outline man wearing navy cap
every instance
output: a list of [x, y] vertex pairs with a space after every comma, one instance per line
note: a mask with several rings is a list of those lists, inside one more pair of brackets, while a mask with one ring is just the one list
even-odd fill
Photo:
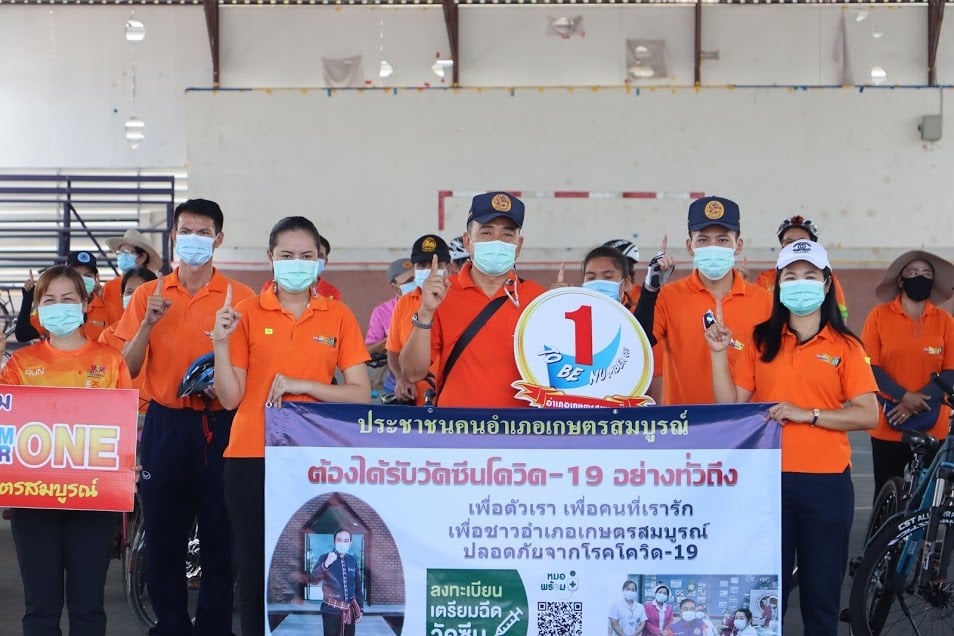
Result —
[[[545, 291], [538, 283], [519, 279], [514, 269], [523, 241], [524, 203], [506, 192], [489, 192], [473, 197], [462, 242], [470, 257], [458, 275], [451, 278], [441, 274], [436, 256], [432, 257], [429, 276], [423, 281], [420, 305], [411, 320], [413, 329], [400, 355], [401, 371], [408, 380], [419, 380], [427, 374], [432, 361], [437, 361], [438, 405], [457, 406], [522, 407], [528, 403], [516, 399], [511, 383], [520, 378], [513, 355], [513, 338], [516, 322], [524, 307]], [[462, 347], [457, 345], [467, 330], [475, 334]], [[477, 320], [483, 311], [484, 320]]]
[[[663, 347], [663, 403], [668, 405], [713, 403], [711, 364], [704, 336], [703, 316], [707, 310], [716, 311], [717, 304], [721, 304], [725, 323], [744, 340], [752, 332], [755, 325], [767, 319], [771, 311], [772, 297], [766, 290], [746, 282], [741, 274], [734, 269], [735, 260], [744, 245], [740, 235], [740, 213], [738, 204], [726, 198], [711, 196], [694, 200], [689, 206], [687, 251], [693, 259], [694, 271], [685, 278], [665, 286], [660, 290], [655, 312], [654, 331], [658, 347]], [[739, 340], [733, 341], [729, 356], [731, 366], [744, 345]]]

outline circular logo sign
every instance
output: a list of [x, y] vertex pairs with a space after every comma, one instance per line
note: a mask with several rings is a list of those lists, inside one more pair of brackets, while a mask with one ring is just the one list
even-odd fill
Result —
[[513, 385], [521, 391], [517, 396], [538, 406], [567, 407], [638, 405], [652, 401], [642, 397], [649, 386], [653, 371], [651, 347], [648, 338], [635, 318], [626, 307], [602, 294], [582, 288], [553, 289], [536, 298], [522, 313], [515, 330], [514, 349], [517, 366], [522, 379]]
[[494, 196], [491, 202], [491, 207], [495, 210], [501, 212], [510, 212], [512, 205], [511, 199], [508, 195], [500, 193]]
[[706, 217], [713, 220], [723, 218], [725, 211], [723, 204], [720, 201], [714, 200], [707, 203], [704, 209], [704, 213]]

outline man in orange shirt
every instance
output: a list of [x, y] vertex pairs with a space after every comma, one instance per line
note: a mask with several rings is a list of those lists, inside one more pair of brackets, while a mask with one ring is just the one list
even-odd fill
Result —
[[[423, 379], [415, 383], [406, 379], [401, 372], [399, 356], [413, 329], [412, 318], [421, 305], [421, 289], [424, 281], [430, 275], [432, 260], [436, 256], [438, 260], [438, 275], [444, 278], [451, 263], [450, 251], [446, 242], [438, 235], [428, 234], [417, 239], [412, 247], [410, 259], [414, 269], [414, 289], [400, 297], [393, 313], [386, 345], [389, 367], [395, 379], [394, 395], [400, 402], [413, 403], [419, 406], [424, 404], [426, 391], [432, 388], [432, 384]], [[433, 362], [428, 375], [433, 375], [437, 367]]]
[[[406, 380], [415, 381], [425, 378], [433, 360], [439, 360], [437, 382], [440, 389], [438, 404], [444, 406], [520, 407], [528, 404], [516, 398], [511, 383], [520, 378], [513, 353], [514, 330], [523, 308], [545, 291], [540, 284], [518, 278], [514, 269], [523, 241], [521, 234], [525, 209], [522, 201], [504, 192], [491, 192], [474, 196], [468, 216], [464, 244], [471, 258], [458, 275], [449, 279], [439, 274], [438, 256], [433, 256], [430, 274], [423, 284], [421, 302], [411, 321], [413, 329], [400, 355], [400, 369]], [[451, 357], [457, 342], [474, 320], [492, 301], [497, 308], [455, 359]]]
[[[811, 220], [800, 215], [796, 215], [782, 220], [777, 231], [778, 239], [782, 248], [800, 239], [807, 239], [813, 241], [818, 241], [818, 228]], [[777, 276], [777, 269], [771, 268], [759, 274], [754, 283], [772, 292], [776, 284]], [[838, 307], [845, 322], [848, 315], [845, 294], [837, 275], [832, 274], [833, 282]]]
[[[149, 591], [158, 622], [149, 635], [193, 633], [186, 603], [182, 558], [193, 520], [197, 517], [203, 540], [201, 556], [202, 576], [196, 627], [204, 634], [232, 634], [232, 541], [223, 492], [223, 450], [227, 447], [234, 411], [226, 410], [213, 398], [208, 405], [203, 397], [177, 397], [177, 386], [193, 360], [212, 351], [211, 337], [216, 313], [223, 305], [229, 287], [236, 303], [253, 295], [252, 289], [226, 278], [212, 266], [213, 251], [223, 243], [223, 213], [216, 202], [197, 198], [179, 205], [174, 212], [173, 238], [180, 265], [170, 274], [138, 287], [117, 327], [116, 336], [126, 342], [123, 352], [133, 376], [139, 375], [147, 350], [150, 364], [144, 384], [152, 399], [146, 414], [141, 446], [142, 473], [139, 486], [144, 512]], [[204, 415], [208, 406], [212, 417]]]
[[[772, 296], [765, 290], [745, 281], [734, 268], [735, 258], [742, 250], [739, 206], [731, 200], [719, 197], [705, 197], [691, 202], [688, 214], [689, 237], [685, 244], [696, 268], [689, 276], [661, 288], [655, 310], [654, 331], [658, 347], [663, 347], [663, 403], [667, 405], [713, 403], [711, 365], [705, 340], [703, 317], [707, 310], [714, 309], [717, 301], [721, 301], [726, 324], [736, 334], [750, 334], [754, 326], [768, 318], [772, 305]], [[740, 341], [734, 340], [729, 351], [730, 366], [734, 364], [745, 345]]]

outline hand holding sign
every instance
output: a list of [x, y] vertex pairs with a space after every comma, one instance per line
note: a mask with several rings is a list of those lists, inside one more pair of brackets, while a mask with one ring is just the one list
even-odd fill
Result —
[[232, 308], [232, 287], [230, 283], [226, 289], [224, 304], [216, 313], [214, 322], [212, 338], [217, 342], [225, 342], [237, 327], [241, 314]]
[[155, 293], [150, 296], [147, 300], [146, 310], [144, 318], [144, 323], [150, 325], [156, 324], [165, 314], [173, 302], [167, 299], [162, 296], [163, 284], [163, 276], [160, 272], [157, 279]]

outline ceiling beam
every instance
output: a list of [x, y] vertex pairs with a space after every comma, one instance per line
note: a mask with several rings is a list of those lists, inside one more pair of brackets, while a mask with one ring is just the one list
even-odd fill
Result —
[[459, 51], [459, 14], [457, 2], [454, 0], [443, 0], [443, 9], [448, 40], [449, 41], [451, 58], [453, 60], [452, 73], [452, 86], [459, 86], [459, 70], [460, 66]]
[[937, 86], [937, 77], [936, 70], [937, 54], [944, 11], [945, 0], [928, 0], [928, 84], [931, 86]]
[[219, 56], [219, 9], [218, 0], [203, 0], [203, 4], [211, 53], [213, 72], [213, 87], [219, 88], [220, 73]]

